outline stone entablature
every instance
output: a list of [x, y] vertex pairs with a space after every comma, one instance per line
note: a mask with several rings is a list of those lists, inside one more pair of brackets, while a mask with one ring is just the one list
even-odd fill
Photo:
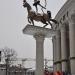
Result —
[[45, 28], [37, 26], [29, 25], [29, 24], [23, 29], [23, 33], [26, 34], [33, 35], [38, 34], [36, 35], [40, 34], [46, 36], [48, 38], [52, 37], [52, 36], [56, 35], [56, 30], [48, 29], [50, 28]]
[[75, 0], [68, 0], [62, 7], [57, 14], [55, 18], [59, 23], [64, 22], [66, 19], [67, 21], [67, 18], [71, 16], [72, 12], [74, 12], [75, 10]]

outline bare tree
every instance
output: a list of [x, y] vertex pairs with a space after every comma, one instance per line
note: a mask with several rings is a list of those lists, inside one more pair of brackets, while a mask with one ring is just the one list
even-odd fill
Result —
[[3, 49], [2, 47], [3, 59], [6, 61], [4, 62], [8, 61], [8, 64], [11, 65], [13, 64], [14, 60], [18, 59], [17, 58], [17, 54], [15, 50], [11, 48], [5, 47]]
[[8, 75], [9, 71], [10, 73], [10, 68], [9, 70], [10, 66], [14, 63], [12, 62], [17, 59], [17, 54], [15, 50], [7, 47], [1, 49], [2, 55], [3, 57], [1, 58], [5, 60], [6, 68], [6, 75]]

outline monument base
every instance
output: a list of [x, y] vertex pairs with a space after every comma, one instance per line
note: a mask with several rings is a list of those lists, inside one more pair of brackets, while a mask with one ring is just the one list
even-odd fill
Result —
[[51, 29], [40, 27], [38, 26], [28, 25], [23, 29], [23, 33], [26, 34], [34, 36], [34, 37], [36, 41], [36, 68], [35, 75], [44, 75], [44, 40], [45, 38], [49, 38], [55, 35], [56, 33], [57, 32]]
[[33, 35], [33, 36], [37, 34], [39, 34], [43, 35], [47, 38], [49, 38], [55, 35], [56, 33], [56, 31], [52, 29], [40, 27], [38, 26], [28, 25], [30, 24], [26, 25], [26, 26], [23, 30], [23, 32], [24, 34]]

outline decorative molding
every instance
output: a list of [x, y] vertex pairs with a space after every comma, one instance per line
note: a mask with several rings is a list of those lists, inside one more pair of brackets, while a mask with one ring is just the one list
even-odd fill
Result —
[[57, 30], [56, 33], [56, 38], [61, 38], [61, 34], [60, 30]]
[[60, 21], [61, 17], [63, 17], [69, 10], [69, 9], [73, 4], [74, 2], [75, 4], [75, 0], [66, 0], [68, 1], [64, 4], [55, 17], [56, 21], [58, 18]]
[[60, 28], [61, 32], [66, 32], [66, 25], [64, 24], [62, 24]]
[[58, 64], [61, 63], [61, 60], [57, 61], [55, 61], [54, 64]]
[[75, 57], [70, 57], [70, 60], [75, 60]]
[[61, 59], [61, 62], [67, 62], [69, 60], [67, 59]]
[[70, 15], [68, 19], [69, 23], [75, 23], [75, 10], [73, 11], [72, 12]]
[[41, 42], [42, 41], [45, 39], [45, 35], [38, 33], [40, 34], [36, 34], [35, 33], [34, 38]]
[[56, 64], [64, 62], [68, 62], [70, 60], [66, 59], [60, 59], [62, 60], [54, 61], [54, 64]]

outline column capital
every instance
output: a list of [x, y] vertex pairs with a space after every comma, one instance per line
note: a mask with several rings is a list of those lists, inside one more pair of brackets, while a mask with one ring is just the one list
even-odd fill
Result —
[[60, 30], [57, 30], [56, 33], [56, 38], [60, 38], [61, 37]]
[[35, 33], [34, 38], [41, 41], [45, 39], [45, 35], [41, 34], [36, 34]]
[[71, 12], [69, 18], [68, 17], [69, 23], [75, 23], [75, 10]]
[[53, 30], [59, 30], [59, 24], [55, 24], [53, 28]]
[[64, 24], [61, 24], [60, 30], [65, 32], [66, 30], [66, 23], [62, 23]]
[[60, 38], [60, 29], [59, 24], [58, 24], [55, 30], [56, 30], [56, 38]]

